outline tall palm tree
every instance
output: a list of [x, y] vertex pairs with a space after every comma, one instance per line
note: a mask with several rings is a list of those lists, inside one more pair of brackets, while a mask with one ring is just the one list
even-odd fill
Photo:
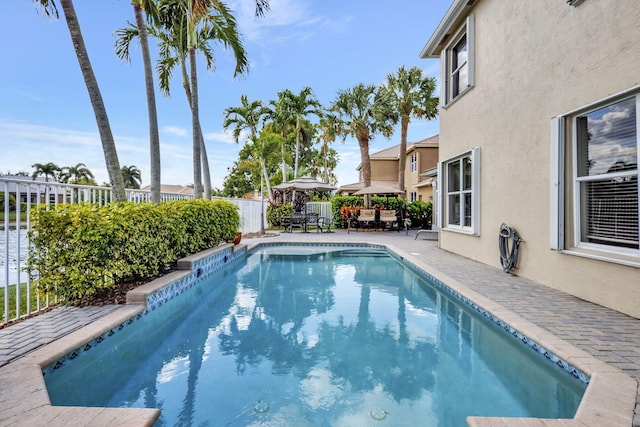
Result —
[[311, 114], [313, 114], [319, 117], [322, 115], [320, 102], [315, 97], [311, 88], [309, 87], [304, 87], [298, 95], [295, 94], [289, 90], [285, 90], [284, 93], [285, 104], [290, 111], [293, 118], [295, 119], [296, 133], [295, 158], [294, 163], [294, 178], [297, 178], [299, 165], [300, 153], [300, 140], [303, 135], [302, 132], [302, 128], [301, 119]]
[[125, 184], [126, 188], [139, 189], [141, 184], [141, 172], [136, 166], [132, 165], [133, 166], [122, 166], [121, 171], [122, 177]]
[[[182, 73], [183, 85], [192, 114], [195, 191], [197, 195], [202, 187], [202, 173], [204, 173], [204, 193], [208, 199], [211, 194], [211, 182], [207, 154], [199, 118], [197, 83], [197, 72], [195, 58], [196, 50], [205, 56], [207, 69], [214, 69], [215, 59], [209, 42], [214, 40], [220, 42], [224, 47], [232, 50], [236, 59], [235, 76], [246, 72], [248, 68], [248, 61], [238, 33], [236, 21], [231, 12], [223, 2], [210, 0], [162, 0], [160, 4], [160, 20], [162, 24], [150, 30], [151, 34], [160, 40], [160, 58], [157, 65], [161, 90], [165, 95], [169, 95], [170, 87], [169, 83], [174, 67], [179, 65]], [[267, 0], [256, 1], [256, 7], [262, 11], [269, 9]], [[188, 59], [190, 72], [186, 69]]]
[[402, 65], [396, 73], [389, 74], [387, 77], [387, 86], [393, 95], [395, 107], [400, 117], [401, 125], [401, 137], [399, 157], [399, 167], [398, 182], [400, 190], [405, 191], [405, 178], [406, 156], [407, 134], [408, 126], [412, 116], [418, 119], [434, 119], [438, 113], [438, 98], [433, 96], [435, 89], [436, 81], [435, 77], [424, 77], [421, 69], [415, 66], [407, 69]]
[[32, 178], [34, 179], [39, 176], [45, 176], [45, 182], [49, 182], [49, 178], [53, 178], [55, 179], [62, 169], [56, 164], [52, 162], [49, 162], [45, 164], [36, 163], [31, 166], [35, 169], [32, 174]]
[[332, 104], [330, 109], [336, 116], [338, 134], [345, 138], [349, 136], [356, 138], [360, 147], [361, 157], [361, 164], [364, 186], [371, 186], [371, 169], [369, 153], [369, 143], [378, 132], [387, 138], [392, 135], [394, 126], [399, 119], [394, 109], [392, 94], [385, 88], [371, 85], [358, 84], [352, 88], [345, 90], [339, 90], [337, 97]]
[[318, 139], [321, 144], [321, 151], [323, 163], [323, 181], [329, 183], [329, 174], [330, 152], [329, 145], [334, 141], [341, 131], [340, 123], [336, 116], [332, 114], [328, 114], [321, 118], [318, 126], [320, 133]]
[[282, 182], [287, 181], [286, 142], [286, 137], [293, 121], [295, 120], [290, 109], [288, 108], [287, 99], [289, 91], [282, 91], [277, 94], [278, 98], [277, 100], [271, 100], [269, 103], [271, 107], [269, 109], [268, 117], [274, 130], [280, 134], [282, 138], [281, 145], [281, 160]]
[[[243, 94], [241, 97], [241, 105], [236, 107], [229, 107], [224, 110], [224, 114], [223, 129], [228, 129], [233, 128], [233, 136], [235, 143], [239, 142], [243, 132], [248, 132], [247, 136], [244, 138], [246, 143], [256, 144], [258, 137], [258, 133], [269, 113], [269, 109], [259, 100], [249, 102], [247, 96]], [[272, 192], [269, 177], [264, 160], [262, 158], [261, 166], [263, 177], [266, 183], [268, 196], [269, 200], [272, 201]]]
[[152, 22], [157, 21], [157, 7], [153, 0], [132, 0], [133, 9], [140, 42], [143, 63], [148, 111], [150, 143], [150, 190], [151, 202], [155, 204], [159, 204], [161, 199], [161, 168], [160, 145], [157, 112], [151, 60], [148, 41], [147, 28], [142, 11], [146, 12], [146, 17]]
[[[102, 97], [86, 48], [79, 23], [72, 0], [59, 0], [61, 5], [76, 54], [94, 112], [101, 140], [107, 168], [115, 201], [126, 201], [125, 189], [121, 174], [115, 143]], [[55, 0], [37, 0], [44, 10], [47, 16], [59, 16]]]
[[63, 167], [61, 173], [61, 177], [62, 181], [74, 184], [85, 182], [90, 179], [93, 179], [94, 177], [93, 173], [88, 169], [84, 163], [79, 163], [74, 166]]

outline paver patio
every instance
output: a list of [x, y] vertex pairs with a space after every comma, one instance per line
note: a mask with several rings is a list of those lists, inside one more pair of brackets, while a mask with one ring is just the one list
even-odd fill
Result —
[[[415, 231], [410, 231], [408, 236], [403, 232], [346, 232], [339, 230], [334, 233], [281, 233], [277, 236], [248, 239], [244, 239], [242, 243], [252, 246], [265, 242], [350, 242], [383, 244], [401, 252], [406, 258], [429, 266], [445, 276], [463, 284], [481, 297], [496, 303], [556, 337], [595, 357], [600, 361], [619, 369], [635, 379], [636, 399], [633, 427], [640, 427], [640, 398], [637, 392], [637, 382], [640, 378], [640, 320], [585, 301], [518, 276], [504, 273], [501, 269], [489, 266], [439, 249], [435, 241], [424, 240], [420, 237], [414, 241]], [[94, 324], [99, 319], [115, 315], [126, 307], [113, 306], [79, 308], [75, 307], [59, 308], [0, 330], [0, 367], [6, 364], [20, 366], [19, 362], [25, 355], [77, 330], [86, 325]], [[497, 419], [486, 423], [472, 420], [473, 425], [481, 426], [498, 425], [509, 425]], [[0, 380], [0, 408], [4, 405], [3, 397], [11, 393]], [[567, 423], [566, 425], [592, 425]], [[496, 260], [498, 257], [498, 249], [496, 244]], [[0, 425], [3, 418], [0, 410]]]

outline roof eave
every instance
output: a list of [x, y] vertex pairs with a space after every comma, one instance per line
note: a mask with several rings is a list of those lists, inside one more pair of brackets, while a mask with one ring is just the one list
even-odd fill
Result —
[[454, 1], [420, 53], [420, 58], [438, 58], [443, 42], [449, 34], [449, 33], [455, 29], [454, 26], [458, 23], [460, 18], [466, 13], [466, 9], [474, 4], [476, 0], [454, 0]]

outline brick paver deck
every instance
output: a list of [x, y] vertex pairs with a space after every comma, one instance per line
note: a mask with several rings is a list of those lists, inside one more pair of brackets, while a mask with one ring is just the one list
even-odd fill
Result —
[[[407, 235], [403, 232], [347, 232], [340, 231], [333, 233], [281, 233], [277, 236], [251, 239], [244, 239], [242, 243], [253, 245], [264, 242], [347, 242], [378, 243], [400, 248], [408, 257], [433, 267], [447, 276], [465, 285], [475, 292], [517, 314], [521, 317], [602, 361], [620, 369], [636, 380], [640, 380], [640, 320], [616, 312], [520, 277], [504, 273], [501, 269], [479, 263], [439, 249], [436, 242], [419, 238], [414, 240], [415, 230]], [[14, 361], [38, 348], [118, 310], [118, 306], [60, 308], [0, 330], [0, 366]], [[637, 396], [633, 427], [640, 427], [640, 400]], [[496, 259], [499, 252], [496, 246]]]

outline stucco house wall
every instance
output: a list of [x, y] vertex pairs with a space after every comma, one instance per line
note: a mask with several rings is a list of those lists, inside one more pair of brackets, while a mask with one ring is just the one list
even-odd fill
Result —
[[[416, 186], [425, 179], [419, 175], [427, 170], [436, 168], [438, 163], [438, 144], [436, 138], [436, 142], [428, 144], [430, 146], [425, 146], [419, 143], [415, 144], [408, 149], [405, 170], [405, 185], [407, 193], [407, 198], [409, 198], [410, 192], [417, 192], [417, 200], [428, 202], [432, 201], [433, 193], [433, 185]], [[415, 171], [411, 172], [411, 157], [412, 153], [417, 153], [417, 167]]]
[[[576, 7], [564, 0], [478, 0], [465, 7], [458, 20], [449, 20], [452, 36], [468, 15], [473, 15], [474, 86], [440, 111], [440, 160], [452, 158], [475, 147], [480, 147], [479, 198], [479, 235], [443, 229], [440, 234], [440, 246], [445, 249], [499, 268], [498, 231], [502, 223], [515, 228], [523, 239], [515, 273], [588, 300], [640, 318], [640, 256], [631, 254], [624, 263], [581, 256], [551, 249], [550, 193], [552, 152], [550, 120], [554, 117], [579, 109], [640, 85], [640, 3], [636, 0], [586, 0]], [[446, 43], [440, 44], [432, 36], [422, 53], [423, 57], [437, 58]], [[466, 3], [455, 0], [451, 8]], [[571, 215], [571, 207], [567, 205], [567, 215]]]
[[398, 174], [398, 164], [397, 160], [383, 159], [378, 159], [371, 155], [371, 174], [372, 180], [383, 181], [392, 181], [397, 180]]

